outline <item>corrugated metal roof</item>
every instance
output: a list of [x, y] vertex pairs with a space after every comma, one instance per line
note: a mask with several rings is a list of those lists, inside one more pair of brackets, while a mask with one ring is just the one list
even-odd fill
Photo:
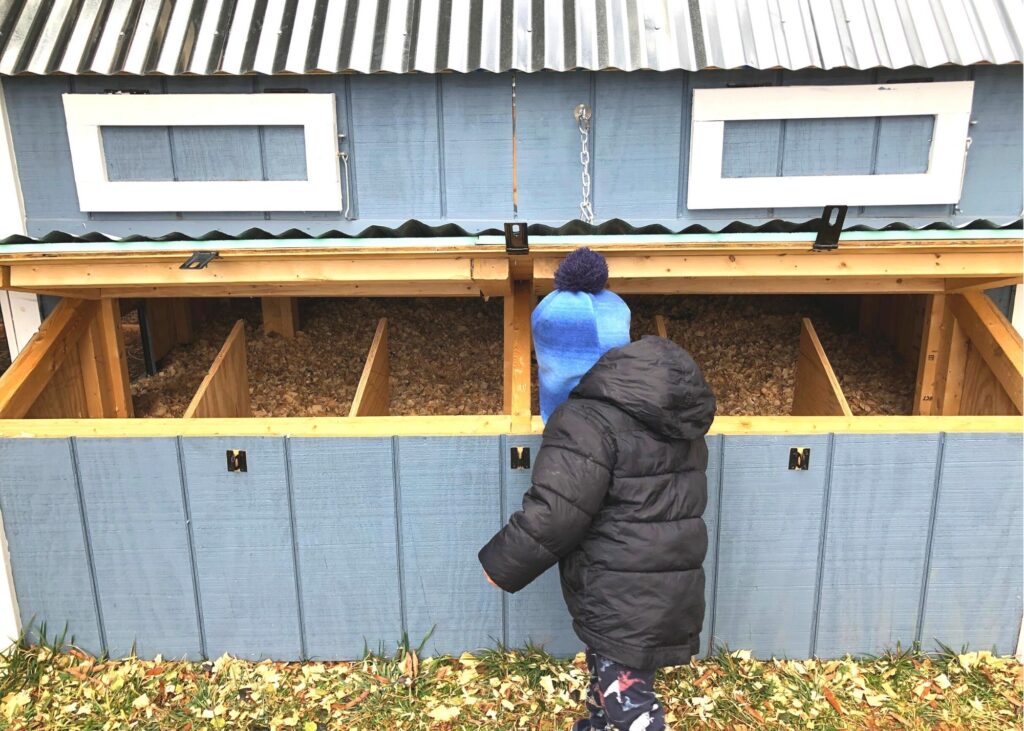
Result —
[[858, 68], [1012, 63], [1024, 61], [1024, 4], [1015, 0], [0, 0], [0, 74], [199, 74], [488, 71], [687, 69], [720, 68]]

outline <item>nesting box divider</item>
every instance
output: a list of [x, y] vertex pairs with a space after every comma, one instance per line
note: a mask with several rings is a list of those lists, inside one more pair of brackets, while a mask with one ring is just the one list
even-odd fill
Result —
[[655, 322], [656, 332], [658, 336], [663, 338], [668, 339], [667, 324], [664, 316], [659, 314], [655, 316]]
[[377, 416], [388, 416], [390, 412], [390, 362], [388, 344], [388, 323], [386, 318], [381, 318], [378, 323], [351, 407], [349, 416], [354, 417]]
[[801, 325], [800, 344], [792, 409], [791, 414], [795, 416], [852, 416], [852, 412], [843, 393], [838, 380], [810, 319], [803, 317]]
[[187, 409], [183, 418], [218, 418], [251, 417], [246, 356], [245, 324], [243, 320], [238, 320], [232, 329]]
[[298, 297], [261, 297], [261, 306], [264, 330], [268, 333], [276, 333], [288, 339], [294, 338], [299, 326]]
[[184, 298], [155, 298], [142, 300], [140, 309], [140, 328], [147, 353], [147, 370], [152, 375], [156, 369], [150, 370], [150, 366], [156, 366], [174, 347], [192, 342], [193, 336], [192, 312], [189, 300]]

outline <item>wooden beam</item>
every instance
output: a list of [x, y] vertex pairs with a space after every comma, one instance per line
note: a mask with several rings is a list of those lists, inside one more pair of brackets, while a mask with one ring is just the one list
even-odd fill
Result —
[[96, 346], [104, 385], [106, 415], [117, 418], [129, 418], [134, 416], [126, 351], [121, 323], [120, 308], [116, 299], [100, 300], [96, 321], [98, 325], [98, 341]]
[[[314, 283], [240, 284], [183, 285], [105, 287], [97, 291], [105, 298], [110, 297], [116, 298], [141, 296], [150, 297], [179, 297], [202, 298], [237, 297], [413, 297], [481, 297], [481, 291], [475, 283], [451, 282], [434, 282], [380, 282]], [[74, 291], [69, 290], [68, 295], [75, 296]]]
[[936, 368], [936, 378], [935, 391], [936, 403], [933, 409], [933, 415], [950, 416], [959, 415], [966, 371], [966, 364], [970, 347], [968, 340], [949, 306], [948, 297], [945, 305], [942, 326], [942, 338]]
[[913, 410], [913, 414], [930, 415], [937, 413], [937, 385], [938, 367], [942, 359], [941, 355], [946, 341], [944, 337], [943, 325], [946, 320], [946, 308], [945, 295], [937, 294], [928, 297], [925, 306], [924, 325], [922, 332]]
[[656, 332], [658, 336], [663, 338], [668, 339], [667, 325], [664, 316], [660, 315], [655, 315], [655, 322]]
[[[609, 287], [619, 294], [840, 294], [885, 293], [916, 294], [945, 292], [944, 280], [940, 278], [914, 278], [892, 277], [887, 278], [833, 277], [780, 277], [770, 278], [737, 276], [733, 277], [657, 277], [622, 279], [609, 283]], [[535, 291], [539, 296], [554, 290], [553, 280], [535, 280]]]
[[17, 419], [26, 415], [43, 392], [49, 382], [70, 354], [78, 355], [78, 343], [98, 309], [98, 301], [66, 299], [60, 302], [54, 312], [45, 320], [14, 362], [0, 378], [0, 419]]
[[1018, 411], [1022, 410], [1024, 403], [1024, 349], [1021, 337], [991, 300], [983, 292], [949, 295], [948, 302], [956, 318], [972, 345], [987, 365]]
[[811, 321], [803, 317], [800, 338], [800, 343], [792, 410], [791, 414], [795, 416], [852, 416], [852, 413]]
[[390, 411], [390, 366], [388, 342], [388, 324], [386, 318], [381, 318], [378, 323], [351, 407], [349, 417], [389, 416]]
[[983, 279], [966, 279], [952, 278], [946, 279], [946, 289], [948, 293], [959, 293], [982, 290], [1007, 286], [1016, 285], [1021, 283], [1021, 277], [1001, 277], [1003, 278]]
[[[516, 419], [508, 415], [476, 415], [468, 416], [309, 417], [271, 418], [149, 419], [122, 420], [118, 419], [0, 419], [0, 438], [135, 437], [225, 436], [361, 437], [539, 434], [544, 430], [540, 416], [532, 416], [526, 429], [513, 428]], [[749, 434], [754, 435], [844, 433], [866, 434], [963, 432], [968, 433], [1024, 433], [1024, 420], [1018, 416], [862, 416], [858, 417], [800, 416], [725, 416], [716, 418], [709, 434]]]
[[250, 407], [246, 355], [245, 324], [242, 319], [235, 324], [201, 384], [185, 413], [183, 418], [229, 418], [250, 416]]
[[529, 417], [531, 413], [531, 354], [532, 350], [531, 315], [533, 304], [532, 282], [528, 280], [515, 280], [512, 284], [512, 293], [504, 298], [504, 377], [503, 412], [515, 417]]
[[292, 339], [299, 328], [299, 320], [298, 299], [294, 297], [261, 297], [263, 326], [265, 332], [278, 334], [287, 339]]

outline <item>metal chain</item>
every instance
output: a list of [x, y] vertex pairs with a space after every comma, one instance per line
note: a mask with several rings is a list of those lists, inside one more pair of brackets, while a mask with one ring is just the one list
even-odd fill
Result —
[[590, 199], [591, 191], [591, 179], [589, 171], [590, 156], [589, 143], [590, 121], [592, 117], [591, 108], [585, 104], [579, 104], [575, 109], [574, 115], [577, 122], [581, 138], [580, 162], [582, 167], [581, 180], [581, 186], [582, 194], [580, 208], [582, 220], [587, 223], [593, 223], [594, 215]]

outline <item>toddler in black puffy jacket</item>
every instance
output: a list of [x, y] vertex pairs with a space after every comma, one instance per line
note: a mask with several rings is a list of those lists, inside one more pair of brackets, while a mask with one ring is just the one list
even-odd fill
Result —
[[657, 667], [687, 663], [698, 648], [704, 613], [704, 575], [702, 567], [707, 547], [707, 532], [702, 517], [707, 498], [706, 471], [708, 454], [704, 438], [714, 417], [716, 401], [698, 366], [683, 349], [668, 340], [649, 336], [603, 354], [548, 419], [523, 507], [479, 553], [489, 579], [504, 591], [517, 592], [558, 562], [563, 592], [577, 634], [584, 643], [592, 680], [586, 701], [591, 718], [578, 721], [573, 729], [621, 729], [625, 731], [662, 731], [665, 713], [652, 691]]

